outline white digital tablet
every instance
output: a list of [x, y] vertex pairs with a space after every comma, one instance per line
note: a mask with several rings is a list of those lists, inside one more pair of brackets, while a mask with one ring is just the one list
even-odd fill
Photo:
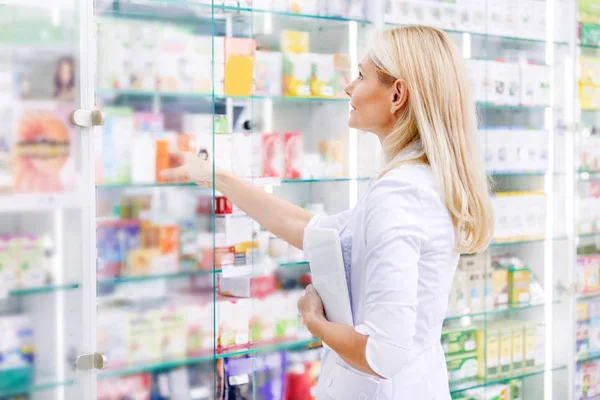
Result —
[[353, 327], [353, 318], [351, 310], [350, 298], [347, 285], [342, 252], [338, 231], [334, 229], [306, 228], [304, 234], [304, 254], [310, 265], [313, 286], [323, 301], [326, 316], [328, 321]]

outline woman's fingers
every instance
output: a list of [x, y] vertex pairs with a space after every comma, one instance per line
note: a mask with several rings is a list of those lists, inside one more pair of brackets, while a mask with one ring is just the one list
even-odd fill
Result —
[[178, 167], [162, 170], [160, 173], [160, 178], [171, 181], [188, 180], [187, 168], [186, 164]]

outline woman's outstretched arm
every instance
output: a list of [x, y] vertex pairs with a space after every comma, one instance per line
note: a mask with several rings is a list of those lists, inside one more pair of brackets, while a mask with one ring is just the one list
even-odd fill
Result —
[[[216, 168], [214, 176], [216, 190], [220, 192], [239, 208], [266, 229], [278, 237], [296, 247], [302, 249], [303, 245], [304, 230], [312, 217], [311, 213], [302, 208], [268, 193], [232, 173]], [[192, 181], [201, 186], [212, 188], [213, 182], [212, 162], [203, 159], [190, 152], [176, 154], [174, 161], [177, 167], [161, 171], [161, 177], [174, 181]]]

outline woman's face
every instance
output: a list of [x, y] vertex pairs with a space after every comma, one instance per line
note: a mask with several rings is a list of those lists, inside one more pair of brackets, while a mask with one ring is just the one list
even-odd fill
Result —
[[71, 80], [72, 70], [70, 63], [66, 61], [64, 61], [60, 64], [59, 69], [59, 77], [62, 84], [64, 85], [68, 84]]
[[366, 56], [359, 64], [359, 76], [352, 82], [346, 86], [345, 91], [350, 97], [351, 110], [348, 125], [352, 128], [374, 133], [382, 139], [391, 131], [397, 119], [394, 105], [396, 90], [395, 85], [386, 85], [379, 80], [377, 73], [375, 64]]

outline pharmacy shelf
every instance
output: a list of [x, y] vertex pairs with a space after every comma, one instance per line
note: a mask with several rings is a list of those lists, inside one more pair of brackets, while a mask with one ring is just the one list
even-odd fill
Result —
[[578, 172], [578, 179], [582, 181], [600, 180], [600, 170], [596, 170], [580, 169]]
[[583, 294], [579, 295], [576, 297], [576, 301], [582, 301], [593, 300], [599, 298], [600, 298], [600, 291], [599, 293], [595, 293]]
[[[519, 245], [525, 245], [529, 244], [542, 243], [547, 240], [544, 238], [528, 238], [530, 239], [524, 238], [526, 239], [505, 240], [498, 242], [491, 242], [490, 247], [494, 248], [510, 246]], [[569, 237], [565, 235], [557, 236], [548, 239], [554, 241], [560, 241], [567, 240]]]
[[[534, 39], [511, 36], [503, 35], [496, 35], [454, 29], [442, 29], [446, 32], [450, 34], [468, 34], [474, 37], [482, 38], [488, 40], [494, 40], [513, 41], [520, 42], [526, 44], [545, 44], [548, 42], [546, 40], [538, 39]], [[559, 41], [555, 41], [554, 44], [564, 46], [568, 45], [568, 42]], [[391, 27], [400, 26], [404, 26], [399, 24], [393, 23], [386, 23], [386, 25]]]
[[[99, 17], [107, 17], [172, 22], [192, 24], [202, 20], [210, 19], [214, 12], [214, 18], [218, 20], [227, 15], [239, 16], [244, 15], [248, 16], [265, 14], [285, 18], [303, 19], [326, 22], [340, 22], [344, 23], [353, 22], [370, 25], [370, 21], [360, 18], [307, 14], [255, 8], [205, 4], [196, 1], [180, 0], [176, 2], [172, 0], [151, 0], [142, 6], [106, 8], [100, 13]], [[105, 0], [101, 0], [99, 8], [103, 9], [102, 5], [110, 4]]]
[[505, 177], [542, 177], [546, 175], [548, 171], [542, 170], [538, 171], [487, 171], [487, 174], [491, 176], [500, 178]]
[[508, 382], [514, 379], [523, 379], [534, 376], [541, 375], [548, 371], [548, 372], [567, 371], [568, 367], [565, 365], [560, 365], [546, 369], [546, 367], [537, 367], [526, 369], [521, 372], [506, 375], [502, 375], [497, 377], [484, 379], [478, 378], [455, 383], [450, 383], [450, 390], [452, 394], [454, 394], [477, 388], [485, 387]]
[[576, 362], [578, 363], [582, 363], [595, 360], [600, 359], [600, 352], [593, 352], [595, 353], [590, 353], [586, 355], [581, 355], [577, 357]]
[[185, 366], [215, 361], [217, 359], [222, 359], [230, 357], [234, 357], [267, 353], [279, 351], [286, 351], [307, 348], [319, 347], [321, 342], [315, 338], [310, 340], [300, 340], [268, 345], [261, 345], [240, 350], [219, 352], [212, 354], [175, 360], [161, 361], [162, 362], [131, 366], [109, 370], [102, 372], [98, 375], [99, 379], [103, 379], [139, 373], [170, 369]]
[[60, 209], [74, 209], [79, 208], [83, 205], [77, 192], [65, 192], [63, 193], [20, 193], [0, 194], [0, 213], [18, 213], [42, 211], [50, 211]]
[[97, 96], [105, 98], [127, 97], [138, 98], [145, 98], [149, 100], [155, 97], [164, 98], [191, 99], [204, 99], [210, 101], [223, 102], [229, 100], [227, 99], [244, 101], [263, 100], [270, 100], [276, 102], [300, 103], [315, 102], [340, 103], [348, 105], [349, 98], [317, 97], [278, 96], [253, 95], [245, 96], [234, 96], [220, 95], [208, 93], [165, 92], [142, 90], [123, 90], [101, 89], [96, 91]]
[[8, 294], [9, 297], [22, 297], [36, 295], [67, 291], [79, 288], [79, 284], [75, 283], [68, 283], [64, 284], [52, 285], [47, 285], [36, 287], [17, 289], [9, 291]]
[[74, 380], [70, 379], [57, 381], [53, 375], [43, 376], [36, 376], [31, 384], [28, 385], [16, 386], [4, 389], [0, 389], [0, 398], [22, 395], [31, 394], [68, 386], [74, 384]]
[[536, 302], [517, 304], [512, 305], [498, 306], [491, 309], [478, 311], [468, 312], [463, 313], [465, 314], [459, 314], [446, 317], [444, 321], [447, 322], [457, 321], [467, 317], [468, 318], [472, 318], [482, 316], [495, 316], [518, 311], [528, 310], [545, 307], [548, 303], [553, 305], [562, 303], [561, 302], [560, 298], [549, 303], [543, 302]]
[[291, 261], [293, 262], [289, 262], [279, 263], [279, 267], [284, 268], [289, 268], [301, 266], [308, 266], [310, 262], [306, 261]]
[[[246, 179], [255, 186], [275, 186], [301, 184], [314, 183], [329, 183], [340, 182], [363, 181], [369, 181], [371, 177], [357, 177], [353, 178], [349, 177], [343, 177], [339, 178], [321, 178], [299, 179], [289, 179], [267, 178]], [[146, 183], [142, 184], [134, 183], [112, 184], [102, 184], [96, 185], [96, 190], [115, 190], [138, 189], [161, 188], [167, 188], [188, 187], [206, 191], [207, 195], [212, 194], [212, 189], [199, 186], [194, 183], [184, 182], [171, 182], [167, 183]]]
[[97, 285], [116, 285], [130, 283], [143, 282], [155, 280], [165, 280], [180, 279], [199, 276], [208, 276], [222, 272], [220, 271], [222, 270], [206, 271], [195, 270], [197, 271], [189, 271], [166, 274], [156, 274], [141, 276], [125, 276], [114, 278], [97, 280]]
[[593, 237], [600, 236], [600, 231], [596, 231], [594, 232], [589, 232], [579, 233], [576, 235], [580, 238], [589, 238]]
[[498, 110], [521, 111], [542, 111], [547, 108], [552, 108], [548, 106], [535, 106], [513, 105], [505, 105], [486, 102], [477, 102], [476, 105], [480, 108], [490, 110]]

